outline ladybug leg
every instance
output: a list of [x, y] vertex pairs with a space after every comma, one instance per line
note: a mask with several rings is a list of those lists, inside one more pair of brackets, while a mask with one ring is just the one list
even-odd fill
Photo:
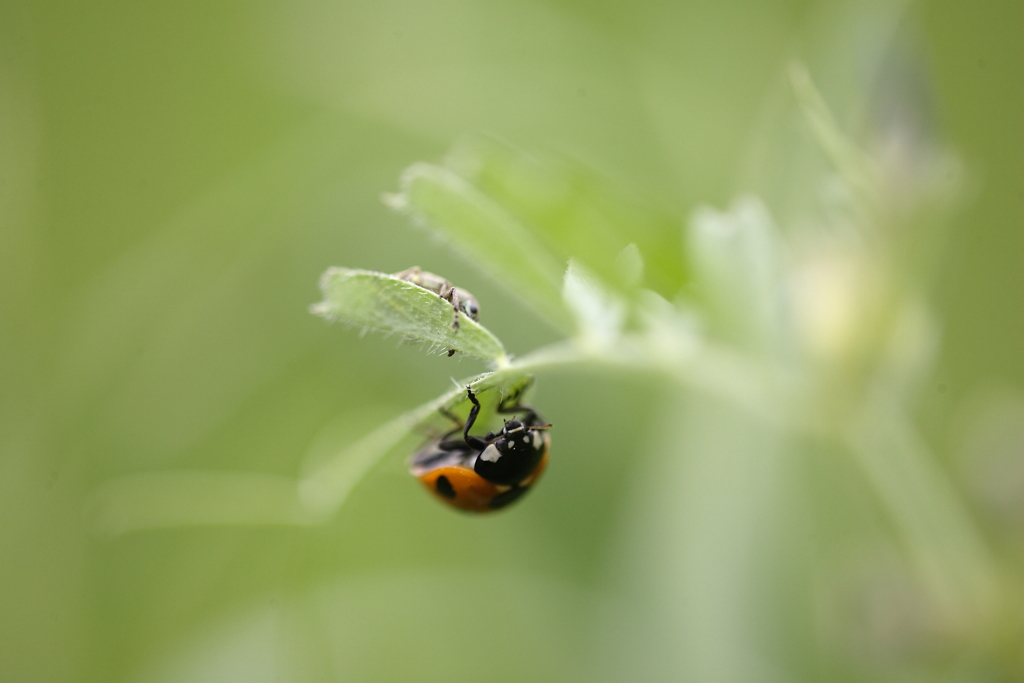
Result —
[[501, 400], [496, 411], [500, 413], [511, 413], [529, 409], [520, 405], [520, 400], [525, 392], [532, 386], [534, 380], [532, 377], [514, 392]]
[[495, 510], [504, 508], [517, 500], [529, 490], [529, 487], [515, 486], [497, 495], [488, 502], [488, 507]]
[[532, 377], [518, 389], [518, 390], [506, 397], [499, 404], [496, 411], [500, 414], [505, 414], [526, 412], [521, 421], [532, 428], [535, 423], [544, 421], [537, 414], [533, 408], [529, 406], [521, 404], [520, 400], [525, 392], [531, 387], [534, 381]]
[[461, 429], [463, 425], [462, 421], [448, 409], [444, 407], [437, 409], [442, 415], [451, 421], [456, 425], [458, 429]]
[[441, 414], [452, 422], [455, 426], [446, 432], [441, 436], [441, 440], [448, 440], [452, 435], [457, 433], [463, 429], [463, 422], [455, 415], [446, 408], [442, 407], [438, 409]]
[[462, 430], [463, 422], [447, 408], [443, 406], [438, 408], [438, 412], [447, 419], [451, 421], [454, 427], [444, 432], [439, 436], [431, 424], [421, 424], [416, 427], [424, 432], [433, 439], [446, 440], [452, 435]]
[[472, 407], [465, 423], [463, 433], [465, 443], [476, 450], [481, 452], [487, 447], [488, 443], [483, 439], [470, 435], [469, 431], [475, 423], [477, 417], [481, 408], [480, 404], [471, 388], [467, 386], [467, 398], [472, 402]]

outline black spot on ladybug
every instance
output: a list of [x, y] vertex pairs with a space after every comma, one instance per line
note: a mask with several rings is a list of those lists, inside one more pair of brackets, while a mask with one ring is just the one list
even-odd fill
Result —
[[497, 495], [488, 502], [488, 506], [493, 509], [500, 509], [514, 502], [528, 491], [528, 487], [515, 487]]
[[436, 489], [439, 494], [449, 499], [453, 499], [456, 497], [456, 493], [451, 483], [447, 477], [441, 474], [436, 481]]

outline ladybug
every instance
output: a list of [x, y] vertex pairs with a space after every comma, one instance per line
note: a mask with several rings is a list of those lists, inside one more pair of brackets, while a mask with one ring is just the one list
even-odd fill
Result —
[[456, 508], [470, 512], [486, 512], [502, 509], [522, 497], [537, 480], [547, 466], [551, 439], [546, 431], [551, 425], [545, 423], [532, 408], [519, 404], [518, 400], [525, 387], [499, 404], [498, 413], [526, 413], [520, 418], [508, 420], [498, 432], [491, 432], [482, 437], [469, 434], [480, 410], [480, 404], [471, 388], [467, 387], [467, 396], [473, 405], [462, 429], [462, 438], [449, 439], [450, 433], [430, 443], [413, 456], [410, 463], [410, 471], [440, 500]]

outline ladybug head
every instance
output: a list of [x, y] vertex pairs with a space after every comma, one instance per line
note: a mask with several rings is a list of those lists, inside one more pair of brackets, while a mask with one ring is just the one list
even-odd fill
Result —
[[479, 454], [474, 465], [475, 472], [485, 479], [494, 483], [513, 486], [527, 478], [537, 467], [544, 455], [545, 441], [538, 431], [532, 430], [519, 420], [509, 420], [495, 439]]

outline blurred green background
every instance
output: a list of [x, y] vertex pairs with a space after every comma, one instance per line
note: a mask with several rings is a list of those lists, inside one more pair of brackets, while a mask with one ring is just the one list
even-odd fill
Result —
[[[625, 3], [560, 1], [59, 3], [0, 2], [0, 680], [8, 681], [149, 681], [1018, 680], [1023, 676], [1024, 442], [1024, 3], [822, 2]], [[467, 518], [435, 504], [397, 464], [368, 476], [332, 522], [316, 528], [176, 528], [103, 539], [91, 535], [85, 508], [94, 487], [120, 475], [161, 470], [202, 469], [294, 475], [309, 450], [342, 444], [451, 388], [450, 380], [486, 369], [473, 359], [436, 357], [420, 348], [330, 325], [308, 314], [320, 273], [331, 264], [396, 272], [416, 263], [469, 289], [483, 302], [482, 321], [517, 355], [560, 337], [478, 269], [380, 203], [410, 162], [439, 160], [463, 134], [485, 130], [528, 150], [555, 150], [592, 167], [682, 225], [697, 205], [725, 206], [741, 191], [761, 191], [772, 205], [772, 181], [791, 172], [776, 150], [790, 93], [784, 73], [792, 58], [803, 59], [844, 126], [859, 124], [893, 46], [907, 50], [925, 75], [921, 126], [959, 155], [967, 177], [936, 274], [924, 284], [942, 331], [937, 362], [912, 402], [913, 417], [999, 568], [1001, 617], [935, 632], [899, 565], [900, 550], [868, 504], [826, 528], [861, 540], [825, 554], [799, 511], [782, 511], [774, 522], [791, 541], [741, 583], [758, 610], [659, 592], [688, 546], [646, 494], [676, 477], [659, 425], [680, 399], [650, 376], [562, 369], [540, 376], [534, 401], [555, 426], [553, 462], [542, 485], [520, 506], [493, 518]], [[784, 469], [829, 503], [850, 495], [843, 468]], [[758, 644], [737, 661], [716, 634], [741, 632]], [[726, 550], [705, 560], [725, 574], [749, 561]], [[869, 564], [847, 601], [830, 583]], [[718, 533], [759, 533], [755, 527], [722, 523]], [[693, 440], [716, 445], [692, 417]]]

